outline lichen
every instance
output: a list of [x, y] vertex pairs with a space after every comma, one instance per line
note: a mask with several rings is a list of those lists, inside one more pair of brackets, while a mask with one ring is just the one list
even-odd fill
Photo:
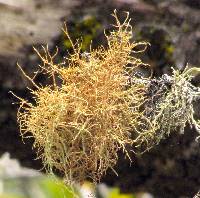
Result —
[[116, 22], [114, 25], [115, 29], [105, 36], [107, 40], [107, 47], [99, 46], [101, 47], [83, 53], [79, 42], [73, 43], [66, 28], [62, 29], [68, 38], [74, 52], [67, 57], [58, 65], [54, 61], [56, 54], [50, 54], [48, 48], [44, 48], [43, 55], [36, 50], [44, 65], [40, 65], [40, 70], [52, 79], [52, 84], [48, 86], [37, 85], [34, 81], [34, 79], [27, 76], [20, 66], [19, 67], [26, 78], [32, 82], [34, 88], [29, 89], [33, 96], [34, 102], [30, 102], [16, 96], [20, 101], [20, 105], [17, 116], [20, 127], [20, 131], [23, 137], [32, 137], [35, 139], [34, 146], [38, 152], [38, 158], [41, 158], [47, 171], [53, 173], [55, 169], [63, 175], [66, 183], [81, 182], [86, 179], [90, 178], [97, 183], [109, 168], [117, 174], [114, 169], [118, 159], [118, 151], [122, 150], [131, 162], [130, 151], [136, 152], [138, 147], [145, 151], [149, 149], [173, 132], [181, 131], [182, 134], [187, 123], [196, 128], [200, 134], [200, 122], [194, 118], [194, 111], [193, 104], [199, 97], [200, 93], [200, 89], [192, 85], [191, 80], [193, 76], [200, 72], [198, 68], [187, 68], [182, 72], [173, 69], [173, 76], [165, 74], [158, 79], [153, 78], [145, 78], [138, 74], [138, 66], [149, 66], [143, 63], [140, 59], [136, 58], [136, 54], [144, 51], [149, 44], [145, 42], [132, 42], [132, 29], [128, 13], [126, 18], [121, 24], [115, 11], [113, 15]]
[[200, 134], [200, 124], [198, 119], [194, 118], [194, 108], [193, 106], [194, 102], [200, 99], [200, 89], [192, 85], [191, 81], [194, 76], [200, 72], [200, 69], [194, 67], [189, 69], [186, 66], [185, 71], [181, 72], [172, 68], [173, 72], [172, 76], [165, 74], [158, 79], [152, 79], [141, 82], [146, 84], [148, 88], [147, 95], [148, 99], [145, 104], [145, 115], [150, 119], [154, 129], [155, 129], [154, 133], [141, 133], [137, 138], [137, 142], [139, 146], [145, 143], [145, 150], [148, 150], [172, 133], [178, 133], [183, 134], [186, 126], [188, 123], [191, 127], [195, 127], [196, 131]]
[[[134, 143], [134, 135], [135, 131], [145, 132], [146, 129], [142, 129], [140, 123], [148, 125], [148, 131], [151, 130], [150, 123], [144, 113], [140, 111], [140, 107], [145, 101], [145, 86], [142, 84], [131, 84], [129, 79], [135, 79], [134, 70], [140, 66], [145, 65], [141, 60], [134, 57], [134, 53], [139, 53], [135, 48], [140, 45], [141, 52], [147, 47], [148, 43], [142, 42], [130, 42], [132, 35], [132, 29], [128, 15], [122, 24], [115, 13], [113, 15], [116, 21], [115, 30], [111, 31], [109, 35], [105, 35], [107, 40], [107, 48], [101, 46], [97, 49], [91, 50], [85, 54], [81, 53], [81, 44], [74, 45], [66, 29], [64, 31], [73, 47], [74, 53], [64, 60], [65, 64], [54, 64], [55, 54], [51, 55], [45, 47], [43, 56], [36, 50], [43, 63], [41, 67], [42, 71], [52, 78], [52, 85], [48, 86], [44, 86], [38, 85], [22, 71], [27, 78], [32, 82], [35, 88], [31, 89], [31, 93], [34, 97], [34, 104], [20, 98], [21, 104], [17, 115], [21, 133], [23, 137], [30, 136], [35, 138], [34, 146], [38, 151], [38, 157], [41, 158], [48, 171], [53, 172], [55, 168], [62, 173], [67, 183], [75, 182], [81, 182], [87, 178], [91, 178], [95, 183], [104, 175], [108, 168], [114, 170], [118, 157], [118, 151], [123, 150], [126, 156], [131, 160], [126, 146], [132, 146]], [[61, 79], [61, 85], [57, 84], [57, 79]]]

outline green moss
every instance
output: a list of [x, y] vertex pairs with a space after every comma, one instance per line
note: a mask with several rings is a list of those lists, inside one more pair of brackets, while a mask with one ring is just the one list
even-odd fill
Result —
[[169, 54], [173, 54], [175, 48], [173, 48], [175, 47], [171, 45], [167, 47], [166, 50]]
[[186, 23], [186, 22], [182, 24], [182, 29], [184, 33], [186, 33], [190, 31], [190, 27], [188, 23]]
[[[77, 23], [72, 23], [69, 29], [69, 30], [72, 40], [76, 40], [81, 38], [81, 44], [82, 42], [81, 50], [84, 51], [88, 50], [90, 46], [92, 40], [94, 40], [97, 36], [97, 35], [101, 28], [101, 24], [98, 21], [96, 17], [90, 16], [81, 21], [75, 22]], [[62, 36], [62, 41], [64, 45], [64, 50], [71, 50], [72, 47], [71, 44], [64, 34]]]

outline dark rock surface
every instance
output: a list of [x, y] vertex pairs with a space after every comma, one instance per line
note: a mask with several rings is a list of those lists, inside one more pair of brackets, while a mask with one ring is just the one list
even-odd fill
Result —
[[[30, 97], [25, 87], [30, 86], [29, 82], [25, 79], [16, 67], [16, 60], [20, 63], [28, 74], [32, 75], [39, 61], [37, 57], [33, 52], [31, 45], [37, 46], [48, 42], [51, 48], [56, 45], [63, 47], [62, 33], [60, 33], [60, 28], [63, 20], [67, 20], [71, 26], [68, 30], [76, 31], [71, 24], [77, 24], [89, 17], [95, 17], [95, 19], [102, 27], [96, 31], [96, 35], [92, 35], [94, 39], [94, 45], [104, 43], [103, 28], [108, 29], [113, 20], [110, 15], [116, 7], [122, 19], [124, 10], [129, 11], [131, 16], [134, 29], [134, 39], [139, 40], [147, 40], [152, 44], [143, 57], [145, 61], [151, 64], [156, 77], [166, 72], [171, 72], [170, 67], [174, 66], [181, 69], [188, 63], [194, 66], [200, 66], [200, 6], [198, 0], [143, 0], [87, 0], [83, 1], [77, 0], [75, 5], [70, 3], [76, 1], [68, 1], [60, 0], [56, 3], [50, 0], [37, 1], [29, 2], [25, 0], [18, 4], [17, 1], [8, 1], [12, 4], [6, 4], [0, 2], [0, 22], [1, 26], [0, 33], [0, 143], [0, 155], [8, 150], [12, 157], [18, 158], [23, 165], [37, 169], [41, 168], [41, 162], [33, 160], [36, 156], [34, 151], [32, 151], [32, 144], [33, 140], [25, 140], [25, 144], [23, 144], [19, 135], [19, 129], [16, 122], [16, 117], [17, 105], [12, 105], [16, 100], [12, 95], [8, 93], [10, 90], [21, 96], [28, 98]], [[195, 138], [197, 134], [194, 129], [187, 128], [184, 135], [180, 135], [175, 133], [165, 139], [157, 146], [149, 152], [137, 157], [133, 156], [133, 162], [130, 168], [129, 162], [123, 159], [123, 155], [120, 155], [120, 159], [116, 167], [119, 177], [114, 176], [111, 171], [101, 180], [111, 185], [116, 185], [121, 187], [123, 191], [148, 191], [152, 193], [157, 197], [165, 198], [182, 197], [192, 197], [200, 188], [200, 150], [199, 143], [195, 142]], [[45, 81], [43, 76], [39, 76], [37, 81]], [[61, 49], [60, 57], [65, 55], [64, 49]], [[85, 36], [88, 32], [85, 26], [81, 26], [85, 30]], [[200, 83], [197, 77], [196, 84]]]

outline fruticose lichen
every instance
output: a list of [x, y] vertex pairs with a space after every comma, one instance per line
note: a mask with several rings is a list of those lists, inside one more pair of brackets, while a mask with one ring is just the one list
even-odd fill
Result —
[[188, 123], [191, 127], [195, 127], [196, 131], [200, 134], [200, 122], [194, 118], [194, 109], [193, 104], [200, 99], [200, 89], [191, 84], [191, 81], [194, 76], [200, 72], [200, 69], [195, 67], [191, 68], [186, 67], [183, 72], [181, 72], [172, 68], [173, 72], [172, 76], [165, 74], [158, 79], [139, 80], [143, 84], [145, 83], [148, 88], [147, 95], [148, 99], [144, 105], [146, 117], [151, 120], [151, 123], [154, 129], [153, 133], [146, 132], [139, 135], [136, 140], [139, 146], [145, 144], [144, 150], [149, 150], [151, 147], [160, 142], [160, 140], [168, 136], [173, 132], [178, 132], [183, 135], [184, 129]]
[[[121, 24], [117, 17], [116, 13], [113, 14], [116, 21], [115, 28], [109, 35], [105, 35], [107, 40], [107, 47], [100, 46], [98, 49], [88, 51], [86, 55], [80, 52], [80, 44], [74, 45], [70, 38], [66, 29], [64, 31], [73, 46], [74, 53], [65, 58], [65, 65], [55, 64], [53, 60], [55, 56], [50, 54], [46, 48], [43, 56], [37, 51], [43, 63], [41, 67], [44, 72], [51, 77], [53, 81], [52, 85], [44, 87], [38, 85], [29, 77], [24, 73], [34, 85], [36, 89], [32, 89], [31, 93], [34, 97], [34, 104], [21, 99], [21, 105], [17, 115], [21, 133], [25, 137], [31, 133], [35, 140], [34, 145], [38, 150], [38, 157], [42, 159], [47, 170], [52, 172], [54, 168], [60, 171], [65, 177], [67, 183], [74, 181], [80, 182], [87, 178], [91, 178], [94, 182], [98, 181], [108, 168], [113, 170], [118, 158], [117, 152], [122, 149], [128, 158], [127, 145], [133, 145], [134, 141], [132, 133], [137, 129], [139, 121], [148, 126], [148, 132], [151, 127], [147, 117], [140, 111], [140, 107], [145, 101], [145, 86], [142, 84], [130, 84], [130, 78], [135, 79], [134, 70], [143, 64], [141, 60], [134, 57], [133, 54], [144, 51], [148, 43], [142, 42], [136, 43], [130, 41], [132, 34], [132, 28], [127, 14], [125, 21]], [[61, 85], [56, 84], [58, 77], [61, 81]], [[138, 52], [136, 47], [144, 48]], [[140, 126], [140, 131], [146, 132]]]
[[198, 68], [187, 69], [181, 73], [174, 71], [172, 76], [164, 75], [158, 79], [144, 78], [136, 74], [140, 66], [148, 66], [135, 56], [135, 53], [143, 52], [149, 43], [143, 42], [131, 42], [132, 36], [132, 29], [128, 15], [122, 24], [119, 21], [115, 11], [113, 15], [116, 21], [115, 30], [106, 35], [107, 43], [107, 47], [101, 46], [86, 53], [81, 53], [81, 44], [72, 42], [66, 29], [64, 31], [70, 42], [74, 52], [64, 59], [64, 64], [58, 64], [54, 63], [55, 54], [51, 55], [48, 50], [44, 47], [44, 56], [36, 50], [43, 63], [41, 67], [43, 73], [52, 78], [52, 85], [44, 86], [36, 84], [33, 79], [26, 75], [20, 67], [23, 73], [32, 83], [34, 88], [30, 89], [31, 93], [34, 97], [34, 102], [32, 103], [17, 96], [21, 102], [17, 115], [21, 133], [23, 137], [31, 136], [35, 138], [34, 146], [38, 151], [38, 157], [42, 159], [47, 170], [52, 172], [56, 169], [64, 175], [65, 181], [69, 184], [75, 182], [81, 182], [90, 177], [94, 182], [98, 182], [109, 168], [114, 171], [114, 167], [118, 159], [118, 151], [123, 150], [126, 156], [131, 160], [129, 153], [131, 147], [134, 153], [134, 147], [143, 147], [144, 150], [149, 150], [153, 145], [158, 143], [171, 132], [179, 129], [182, 133], [187, 122], [196, 127], [199, 131], [199, 122], [194, 119], [193, 101], [199, 98], [200, 90], [192, 85], [190, 81], [194, 72], [199, 72]]

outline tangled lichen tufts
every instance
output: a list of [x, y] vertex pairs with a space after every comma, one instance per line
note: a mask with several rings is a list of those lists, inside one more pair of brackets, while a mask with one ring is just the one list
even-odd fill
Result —
[[149, 43], [143, 42], [131, 42], [132, 36], [132, 30], [128, 13], [123, 23], [120, 23], [115, 11], [114, 16], [116, 23], [113, 27], [116, 29], [105, 35], [107, 42], [107, 47], [100, 46], [99, 48], [95, 49], [90, 48], [90, 51], [82, 53], [81, 48], [81, 43], [73, 43], [66, 29], [63, 29], [71, 44], [73, 51], [62, 63], [58, 64], [54, 61], [56, 54], [51, 55], [45, 47], [43, 55], [36, 50], [43, 63], [40, 67], [41, 71], [52, 79], [52, 84], [48, 86], [44, 86], [36, 84], [33, 79], [26, 75], [20, 66], [21, 71], [32, 83], [34, 88], [30, 89], [34, 102], [30, 102], [16, 96], [20, 101], [20, 106], [17, 115], [21, 133], [23, 137], [33, 137], [35, 141], [34, 146], [38, 152], [38, 157], [42, 159], [47, 170], [52, 173], [57, 170], [64, 176], [66, 183], [81, 182], [86, 179], [90, 178], [97, 183], [109, 168], [115, 172], [114, 167], [118, 159], [118, 151], [123, 150], [126, 156], [131, 160], [129, 155], [131, 147], [133, 152], [137, 152], [136, 147], [142, 148], [144, 151], [148, 150], [154, 145], [171, 133], [179, 130], [182, 134], [187, 123], [196, 127], [197, 131], [200, 131], [200, 123], [194, 117], [193, 102], [199, 98], [200, 94], [200, 90], [191, 84], [191, 80], [194, 75], [200, 71], [198, 68], [185, 69], [182, 73], [174, 70], [172, 77], [166, 74], [158, 79], [144, 78], [137, 73], [140, 66], [148, 66], [135, 56], [136, 53], [143, 52]]
[[139, 145], [145, 144], [145, 150], [149, 150], [153, 146], [159, 143], [162, 139], [167, 137], [170, 133], [174, 132], [178, 132], [183, 135], [186, 124], [188, 124], [192, 127], [195, 127], [196, 131], [200, 134], [200, 124], [198, 120], [194, 118], [194, 108], [193, 106], [194, 102], [200, 99], [200, 89], [192, 85], [191, 81], [194, 76], [200, 72], [200, 69], [195, 67], [191, 68], [186, 67], [183, 72], [181, 72], [172, 68], [173, 72], [172, 76], [165, 74], [158, 79], [153, 79], [143, 80], [142, 83], [145, 83], [148, 88], [146, 94], [148, 99], [145, 104], [145, 115], [150, 119], [152, 124], [155, 131], [152, 133], [140, 133], [136, 140], [137, 144]]
[[[129, 23], [130, 21], [128, 14], [123, 23], [120, 23], [115, 12], [113, 15], [116, 21], [115, 30], [106, 35], [107, 43], [107, 48], [101, 47], [95, 50], [90, 50], [86, 56], [80, 52], [80, 44], [74, 45], [70, 38], [66, 29], [64, 31], [73, 46], [74, 53], [64, 60], [66, 65], [53, 63], [55, 55], [50, 55], [47, 49], [44, 48], [45, 55], [42, 56], [38, 51], [36, 51], [44, 63], [41, 67], [43, 71], [53, 79], [52, 85], [44, 87], [37, 85], [27, 76], [37, 88], [31, 91], [34, 96], [35, 103], [34, 104], [21, 99], [21, 105], [18, 112], [18, 120], [20, 124], [21, 133], [25, 137], [31, 133], [35, 140], [34, 145], [38, 150], [38, 157], [42, 159], [47, 170], [52, 172], [55, 169], [59, 170], [65, 177], [67, 183], [75, 182], [81, 182], [87, 178], [91, 178], [94, 182], [98, 181], [108, 168], [113, 170], [118, 158], [117, 153], [121, 148], [130, 159], [126, 146], [134, 143], [132, 137], [133, 129], [137, 130], [138, 123], [142, 120], [147, 126], [149, 123], [143, 112], [140, 112], [140, 106], [145, 102], [145, 86], [142, 84], [130, 84], [130, 78], [136, 78], [133, 74], [135, 69], [143, 64], [140, 59], [135, 58], [132, 54], [142, 52], [147, 47], [148, 43], [142, 42], [136, 43], [130, 41], [132, 34], [132, 28]], [[61, 85], [56, 84], [57, 78], [61, 79]], [[144, 48], [140, 51], [136, 50], [137, 46]]]

